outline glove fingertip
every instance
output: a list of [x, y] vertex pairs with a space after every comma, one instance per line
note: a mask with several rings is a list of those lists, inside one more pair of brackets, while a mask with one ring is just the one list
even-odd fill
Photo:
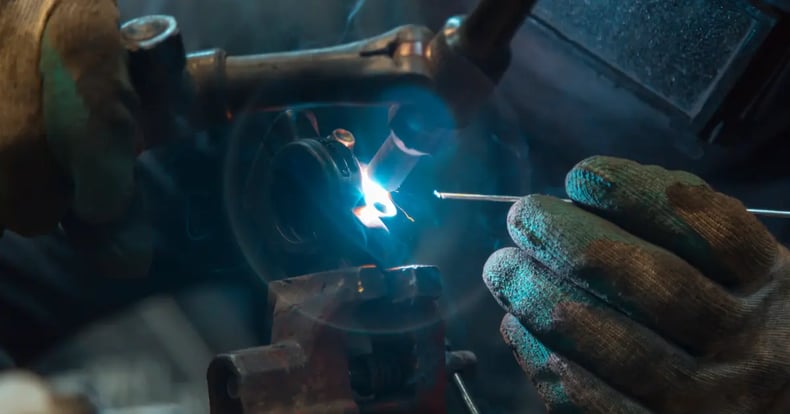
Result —
[[512, 304], [508, 295], [514, 284], [519, 280], [514, 280], [517, 276], [519, 267], [522, 266], [524, 252], [517, 248], [513, 247], [507, 247], [499, 250], [493, 253], [485, 263], [483, 271], [483, 279], [487, 287], [501, 307], [507, 311], [511, 311]]
[[671, 186], [677, 184], [688, 186], [696, 186], [709, 187], [705, 181], [695, 175], [681, 171], [671, 171], [658, 166], [648, 165], [643, 165], [634, 161], [614, 157], [600, 156], [594, 156], [580, 162], [567, 174], [565, 182], [566, 192], [571, 199], [578, 203], [592, 207], [608, 210], [613, 210], [625, 201], [638, 202], [642, 201], [646, 202], [654, 197], [666, 197], [662, 194]]
[[521, 252], [517, 247], [507, 247], [496, 251], [492, 254], [489, 257], [484, 265], [483, 272], [483, 276], [484, 280], [489, 287], [493, 285], [498, 285], [503, 276], [512, 273], [508, 270], [516, 265]]
[[610, 195], [614, 192], [618, 170], [632, 167], [633, 162], [612, 157], [596, 156], [585, 159], [572, 168], [566, 176], [565, 182], [566, 192], [572, 200], [583, 205], [592, 206], [598, 206], [610, 199]]
[[524, 197], [513, 205], [510, 209], [507, 217], [508, 231], [511, 238], [518, 246], [524, 249], [529, 249], [531, 245], [541, 244], [538, 235], [541, 222], [539, 218], [544, 215], [545, 211], [553, 205], [553, 201], [557, 201], [561, 204], [565, 204], [549, 196], [536, 194], [532, 194]]

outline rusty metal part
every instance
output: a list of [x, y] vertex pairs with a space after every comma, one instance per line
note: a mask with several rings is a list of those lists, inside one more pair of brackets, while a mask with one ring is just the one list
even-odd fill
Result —
[[225, 65], [228, 53], [221, 49], [212, 49], [190, 53], [187, 58], [187, 68], [194, 93], [194, 98], [190, 110], [190, 121], [196, 125], [203, 127], [214, 124], [225, 122], [233, 118], [233, 113], [228, 110], [227, 103]]
[[342, 144], [346, 147], [352, 150], [355, 145], [356, 141], [355, 135], [349, 131], [345, 129], [335, 129], [332, 133], [331, 138]]
[[197, 91], [196, 106], [202, 108], [200, 116], [216, 119], [218, 114], [231, 114], [252, 110], [277, 110], [299, 105], [346, 104], [386, 104], [400, 101], [406, 97], [388, 93], [406, 87], [418, 87], [429, 88], [432, 82], [424, 55], [419, 53], [434, 35], [430, 30], [422, 26], [407, 25], [368, 39], [333, 47], [290, 52], [243, 56], [228, 56], [221, 50], [196, 52], [187, 57], [187, 66]]
[[373, 179], [391, 191], [399, 187], [423, 155], [433, 152], [442, 142], [448, 131], [464, 126], [470, 121], [503, 75], [510, 62], [509, 42], [534, 5], [534, 0], [483, 0], [467, 18], [455, 17], [448, 20], [444, 28], [436, 34], [424, 27], [412, 25], [403, 26], [378, 36], [340, 46], [302, 51], [244, 56], [229, 56], [220, 49], [197, 52], [185, 57], [177, 24], [171, 16], [143, 17], [127, 23], [122, 30], [130, 52], [130, 65], [133, 82], [144, 103], [143, 127], [152, 145], [178, 135], [179, 119], [185, 118], [187, 126], [201, 127], [230, 120], [241, 111], [287, 109], [295, 106], [331, 104], [399, 104], [399, 108], [391, 119], [392, 133], [370, 162], [367, 170]]
[[[209, 395], [212, 414], [336, 413], [442, 413], [446, 410], [444, 400], [446, 385], [444, 331], [435, 302], [442, 291], [437, 268], [425, 266], [410, 266], [383, 271], [374, 267], [360, 267], [321, 273], [274, 282], [270, 286], [273, 302], [272, 346], [249, 349], [218, 356], [211, 364], [208, 371]], [[388, 370], [397, 367], [397, 372], [373, 372], [381, 369]], [[373, 365], [386, 364], [385, 369]], [[360, 372], [360, 365], [368, 365]]]
[[[121, 29], [122, 40], [127, 49], [133, 51], [152, 51], [155, 53], [163, 53], [157, 58], [164, 58], [169, 59], [174, 58], [181, 61], [180, 65], [182, 69], [185, 62], [183, 44], [180, 37], [180, 31], [176, 21], [172, 16], [162, 15], [152, 15], [131, 20], [123, 25]], [[158, 65], [163, 63], [155, 59], [151, 63]], [[174, 49], [168, 49], [174, 46]]]
[[[124, 37], [132, 56], [136, 89], [142, 94], [160, 93], [159, 89], [178, 90], [186, 83], [185, 96], [167, 96], [167, 100], [190, 101], [190, 120], [198, 125], [230, 118], [240, 111], [284, 109], [298, 105], [347, 104], [385, 104], [410, 102], [413, 89], [426, 89], [446, 102], [454, 118], [466, 122], [502, 75], [509, 64], [509, 42], [515, 30], [524, 21], [533, 1], [509, 0], [506, 5], [494, 0], [483, 0], [464, 26], [461, 18], [450, 19], [444, 29], [436, 35], [424, 26], [406, 25], [374, 37], [334, 47], [290, 52], [243, 56], [229, 56], [220, 49], [200, 51], [185, 56], [176, 20], [168, 16], [149, 16], [136, 19], [124, 25]], [[163, 80], [181, 76], [185, 67], [186, 75], [169, 86], [163, 84]], [[495, 25], [497, 30], [481, 29], [486, 25]], [[142, 51], [142, 57], [133, 56]]]

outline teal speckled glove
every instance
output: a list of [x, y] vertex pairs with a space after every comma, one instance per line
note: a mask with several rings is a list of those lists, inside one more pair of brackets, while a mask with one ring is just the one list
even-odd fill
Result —
[[484, 280], [507, 313], [501, 325], [502, 334], [552, 413], [666, 413], [670, 414], [790, 412], [786, 389], [790, 380], [790, 254], [739, 201], [716, 192], [696, 176], [614, 158], [594, 157], [580, 163], [567, 175], [566, 190], [576, 206], [548, 196], [528, 196], [513, 206], [508, 217], [509, 231], [518, 248], [507, 248], [494, 253], [485, 265]]

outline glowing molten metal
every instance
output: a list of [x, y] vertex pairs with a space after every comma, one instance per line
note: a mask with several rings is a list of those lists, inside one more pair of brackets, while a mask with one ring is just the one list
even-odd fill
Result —
[[380, 218], [393, 217], [397, 214], [398, 210], [393, 201], [389, 192], [380, 185], [371, 179], [366, 170], [365, 166], [361, 166], [362, 188], [364, 205], [355, 209], [354, 214], [365, 226], [375, 228], [387, 228]]

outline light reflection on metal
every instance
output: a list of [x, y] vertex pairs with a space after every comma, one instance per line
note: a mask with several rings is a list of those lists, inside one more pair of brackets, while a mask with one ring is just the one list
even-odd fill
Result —
[[353, 213], [362, 224], [369, 228], [376, 228], [387, 229], [386, 225], [383, 222], [380, 217], [374, 209], [366, 205], [354, 209]]
[[350, 131], [343, 129], [335, 129], [332, 133], [332, 138], [337, 141], [346, 147], [350, 149], [354, 149], [356, 139], [354, 135]]
[[362, 165], [360, 170], [362, 179], [362, 189], [364, 205], [355, 209], [354, 214], [365, 226], [373, 228], [387, 228], [381, 219], [397, 216], [398, 210], [392, 199], [390, 192], [370, 178], [367, 172], [366, 166]]

